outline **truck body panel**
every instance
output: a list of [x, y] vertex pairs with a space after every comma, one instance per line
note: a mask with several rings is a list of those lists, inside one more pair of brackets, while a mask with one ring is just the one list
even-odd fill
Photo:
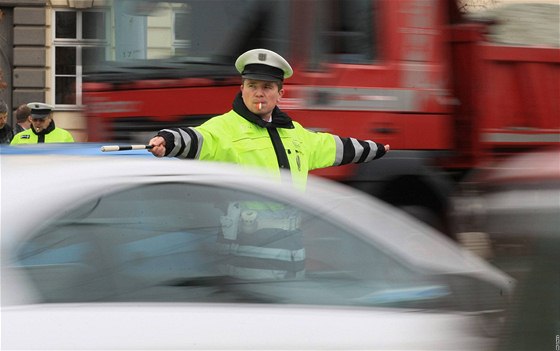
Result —
[[[392, 151], [383, 159], [367, 165], [335, 167], [319, 170], [313, 173], [353, 185], [398, 206], [423, 206], [438, 215], [445, 223], [446, 197], [454, 181], [463, 173], [489, 159], [560, 143], [560, 49], [556, 47], [528, 47], [494, 44], [485, 39], [487, 25], [469, 21], [461, 15], [455, 2], [446, 0], [372, 0], [286, 1], [268, 0], [243, 9], [231, 7], [242, 2], [192, 1], [192, 44], [198, 45], [182, 60], [164, 61], [136, 67], [121, 63], [95, 73], [84, 88], [88, 119], [89, 140], [144, 143], [160, 129], [175, 126], [195, 126], [214, 116], [228, 111], [241, 83], [239, 75], [233, 67], [233, 61], [243, 51], [256, 47], [264, 47], [275, 50], [286, 57], [294, 69], [294, 76], [285, 82], [286, 93], [278, 106], [308, 129], [390, 144]], [[196, 58], [214, 50], [209, 38], [226, 58], [214, 61]], [[261, 19], [269, 10], [286, 16], [275, 17], [264, 27]], [[392, 194], [404, 182], [419, 186], [406, 188], [413, 194]], [[218, 22], [210, 24], [205, 22], [204, 11], [210, 11]], [[219, 33], [223, 26], [235, 33]]]

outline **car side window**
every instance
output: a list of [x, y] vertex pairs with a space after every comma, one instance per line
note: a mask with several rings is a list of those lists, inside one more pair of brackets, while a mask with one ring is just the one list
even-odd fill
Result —
[[176, 302], [245, 302], [311, 304], [409, 307], [417, 301], [438, 300], [448, 293], [445, 286], [423, 277], [361, 235], [332, 222], [328, 216], [252, 193], [213, 186], [178, 183], [166, 183], [131, 188], [95, 198], [63, 214], [21, 247], [17, 264], [28, 273], [44, 302], [149, 301]]
[[[180, 299], [169, 294], [166, 289], [177, 277], [204, 276], [216, 275], [213, 248], [220, 229], [220, 217], [223, 212], [220, 208], [220, 191], [202, 186], [168, 183], [133, 188], [93, 199], [65, 214], [23, 246], [19, 256], [19, 264], [26, 269], [45, 302], [155, 300], [171, 301]], [[224, 194], [226, 200], [232, 197]]]

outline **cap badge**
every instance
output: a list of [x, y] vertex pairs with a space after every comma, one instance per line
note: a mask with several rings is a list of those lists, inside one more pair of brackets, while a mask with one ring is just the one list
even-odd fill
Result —
[[265, 53], [259, 53], [258, 56], [258, 60], [261, 61], [266, 61], [267, 57], [267, 54]]

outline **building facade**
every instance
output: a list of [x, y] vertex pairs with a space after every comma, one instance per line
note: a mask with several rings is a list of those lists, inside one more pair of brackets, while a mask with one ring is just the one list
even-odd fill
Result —
[[[164, 57], [173, 55], [173, 30], [174, 12], [172, 7], [161, 7], [158, 16], [130, 16], [126, 14], [127, 8], [115, 8], [113, 0], [0, 0], [0, 99], [4, 100], [12, 111], [22, 104], [34, 101], [45, 102], [55, 106], [55, 119], [58, 126], [68, 130], [72, 133], [76, 141], [87, 141], [86, 128], [86, 121], [84, 116], [81, 90], [83, 79], [87, 74], [87, 68], [98, 60], [105, 60]], [[146, 33], [133, 40], [129, 37], [121, 38], [115, 35], [123, 24], [134, 27], [125, 29], [129, 31], [140, 28], [139, 32]], [[117, 3], [129, 6], [141, 3], [129, 0], [124, 0]], [[15, 118], [13, 114], [8, 117], [11, 125], [15, 125]]]
[[[80, 40], [81, 30], [78, 29], [80, 14], [85, 10], [93, 9], [95, 5], [102, 7], [104, 3], [94, 4], [96, 1], [42, 0], [0, 0], [0, 32], [3, 33], [0, 39], [0, 96], [13, 111], [22, 104], [34, 101], [45, 102], [56, 106], [55, 120], [58, 126], [69, 130], [77, 141], [85, 141], [85, 122], [82, 112], [80, 97], [76, 92], [76, 81], [81, 77], [79, 57], [75, 49], [83, 44]], [[15, 125], [15, 118], [12, 114], [9, 123]], [[60, 10], [64, 15], [56, 14]]]

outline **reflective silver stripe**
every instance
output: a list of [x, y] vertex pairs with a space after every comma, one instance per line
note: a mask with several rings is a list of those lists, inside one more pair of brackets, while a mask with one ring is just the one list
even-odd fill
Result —
[[196, 152], [195, 159], [199, 159], [202, 146], [204, 138], [202, 134], [195, 129], [193, 128], [188, 128], [190, 129], [196, 134], [198, 141], [197, 154]]
[[305, 249], [303, 248], [296, 250], [292, 250], [276, 248], [270, 248], [236, 244], [234, 243], [229, 244], [227, 243], [219, 243], [219, 249], [222, 254], [227, 253], [242, 257], [249, 257], [267, 259], [273, 259], [283, 261], [292, 262], [305, 261]]
[[[277, 280], [286, 278], [288, 271], [282, 270], [261, 269], [251, 268], [246, 268], [242, 267], [234, 266], [228, 264], [223, 266], [223, 273], [231, 276], [243, 279], [272, 279]], [[295, 273], [294, 279], [301, 279], [305, 278], [305, 271], [303, 270]]]
[[543, 142], [560, 142], [560, 133], [529, 134], [503, 133], [483, 133], [481, 137], [483, 142], [518, 142], [522, 143]]
[[192, 139], [188, 133], [181, 129], [179, 129], [179, 132], [184, 143], [185, 147], [183, 151], [178, 157], [183, 158], [187, 158], [187, 156], [191, 148]]
[[[179, 142], [181, 138], [179, 133], [173, 130], [167, 129], [163, 129], [162, 131], [168, 132], [172, 134], [174, 137], [174, 143], [173, 148], [169, 154], [168, 153], [168, 157], [173, 157], [177, 155], [180, 149], [181, 144]], [[166, 147], [168, 147], [167, 144]]]
[[364, 161], [364, 162], [368, 162], [372, 160], [376, 156], [377, 152], [377, 144], [374, 142], [369, 140], [365, 141], [369, 144], [370, 148], [369, 154]]
[[333, 135], [336, 145], [336, 151], [335, 160], [333, 164], [333, 166], [337, 166], [341, 164], [343, 157], [343, 144], [341, 139], [339, 136]]
[[265, 228], [275, 229], [273, 228], [289, 231], [293, 231], [300, 228], [301, 222], [301, 217], [297, 216], [291, 216], [287, 218], [276, 219], [272, 218], [258, 218], [256, 221], [257, 229], [267, 229]]
[[355, 156], [351, 163], [357, 163], [364, 151], [364, 149], [360, 143], [354, 138], [350, 138], [351, 141], [353, 145], [355, 153]]

